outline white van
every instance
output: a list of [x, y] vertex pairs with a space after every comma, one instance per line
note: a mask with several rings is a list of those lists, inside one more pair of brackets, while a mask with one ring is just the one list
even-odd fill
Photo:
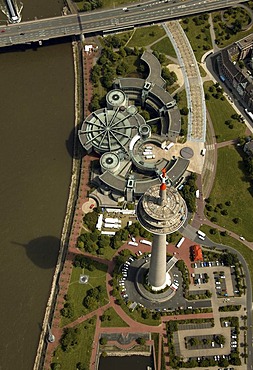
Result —
[[205, 240], [206, 234], [200, 230], [199, 231], [198, 229], [197, 234], [199, 238], [199, 239], [204, 240]]

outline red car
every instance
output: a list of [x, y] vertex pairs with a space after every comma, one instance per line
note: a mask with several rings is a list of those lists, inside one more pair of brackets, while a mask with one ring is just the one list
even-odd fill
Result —
[[89, 208], [92, 209], [94, 208], [95, 204], [91, 204]]

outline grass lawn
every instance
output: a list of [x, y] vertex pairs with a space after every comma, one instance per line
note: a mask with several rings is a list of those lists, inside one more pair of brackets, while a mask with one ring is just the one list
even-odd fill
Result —
[[[214, 216], [217, 217], [217, 224], [230, 230], [239, 235], [243, 235], [248, 241], [253, 241], [253, 230], [252, 226], [253, 214], [253, 201], [252, 192], [250, 192], [250, 183], [244, 174], [242, 158], [238, 151], [232, 145], [218, 149], [218, 156], [216, 177], [213, 189], [211, 193], [211, 204], [214, 208], [219, 203], [223, 203], [223, 209], [228, 210], [228, 215], [221, 215], [219, 207], [217, 212], [212, 211], [208, 212], [210, 217]], [[232, 220], [239, 217], [240, 221], [237, 225]], [[225, 203], [227, 201], [231, 201], [231, 205], [226, 207]]]
[[58, 363], [61, 365], [60, 369], [65, 370], [76, 369], [76, 363], [81, 362], [84, 367], [88, 369], [90, 362], [91, 350], [95, 332], [95, 328], [96, 322], [95, 317], [83, 323], [78, 326], [80, 329], [80, 336], [77, 345], [73, 347], [69, 352], [63, 352], [60, 345], [56, 348], [52, 363]]
[[[202, 231], [205, 232], [208, 237], [209, 238], [215, 242], [229, 246], [241, 253], [241, 254], [244, 258], [247, 264], [250, 274], [251, 280], [253, 283], [253, 251], [238, 240], [235, 239], [230, 236], [221, 236], [219, 232], [216, 235], [210, 234], [210, 227], [206, 225], [202, 225], [201, 228]], [[252, 286], [252, 292], [253, 290], [253, 284]]]
[[[188, 38], [194, 52], [196, 58], [199, 63], [203, 54], [212, 48], [211, 36], [210, 35], [208, 17], [204, 21], [204, 15], [200, 16], [187, 17], [181, 23], [181, 24]], [[193, 18], [194, 19], [200, 19], [201, 16], [202, 20], [198, 22], [194, 22]]]
[[135, 77], [140, 78], [140, 74], [137, 72], [137, 68], [139, 65], [140, 61], [138, 57], [134, 55], [130, 55], [125, 58], [125, 62], [126, 62], [128, 66], [127, 77]]
[[104, 313], [105, 315], [109, 315], [111, 319], [110, 320], [106, 320], [101, 322], [101, 327], [128, 327], [128, 323], [127, 325], [124, 320], [120, 319], [122, 318], [118, 316], [118, 315], [113, 308], [108, 308]]
[[140, 47], [144, 47], [149, 45], [153, 43], [157, 40], [165, 35], [165, 33], [164, 29], [160, 26], [155, 25], [153, 26], [143, 27], [135, 29], [135, 31], [131, 39], [127, 44], [128, 47], [135, 47], [133, 46]]
[[[224, 100], [214, 98], [208, 90], [209, 87], [213, 85], [213, 82], [209, 81], [204, 83], [204, 87], [205, 93], [209, 93], [210, 99], [206, 101], [206, 105], [212, 121], [217, 138], [217, 142], [221, 142], [234, 139], [244, 134], [246, 127], [244, 124], [232, 119], [231, 116], [236, 113], [232, 106], [226, 99]], [[231, 119], [232, 121], [234, 127], [231, 130], [228, 125], [226, 125], [224, 121]]]
[[[253, 32], [253, 27], [245, 31], [241, 31], [235, 34], [234, 35], [230, 29], [226, 27], [227, 21], [226, 19], [224, 24], [221, 20], [221, 11], [212, 13], [211, 12], [212, 16], [213, 22], [216, 40], [218, 40], [218, 46], [222, 48], [223, 48], [245, 37]], [[222, 26], [225, 24], [225, 27]]]
[[152, 45], [151, 49], [160, 53], [164, 53], [164, 54], [169, 56], [177, 58], [176, 57], [176, 53], [172, 44], [170, 40], [166, 35], [164, 38], [153, 45]]
[[118, 7], [122, 5], [127, 5], [131, 3], [136, 3], [136, 0], [126, 0], [128, 1], [124, 0], [102, 0], [103, 5], [102, 8], [113, 8]]
[[151, 317], [146, 319], [142, 318], [141, 314], [138, 309], [135, 309], [133, 312], [129, 310], [128, 306], [122, 301], [121, 308], [125, 311], [127, 315], [133, 319], [134, 321], [142, 323], [146, 325], [148, 325], [157, 326], [161, 324], [161, 320], [156, 320]]
[[[86, 295], [87, 291], [92, 288], [100, 286], [100, 285], [105, 287], [106, 274], [107, 270], [107, 266], [103, 264], [93, 261], [94, 267], [95, 267], [94, 271], [90, 271], [79, 267], [73, 267], [72, 271], [71, 280], [69, 286], [68, 293], [69, 300], [73, 306], [74, 312], [73, 317], [69, 318], [61, 317], [61, 327], [73, 321], [79, 317], [91, 311], [83, 306], [83, 300]], [[106, 292], [104, 296], [97, 304], [97, 307], [93, 308], [95, 309], [108, 303], [108, 298]], [[89, 276], [89, 280], [87, 284], [79, 284], [79, 278], [81, 274], [87, 275]]]
[[186, 92], [184, 88], [183, 90], [178, 93], [178, 97], [179, 97], [177, 104], [178, 108], [181, 109], [184, 107], [187, 107], [187, 103]]
[[206, 72], [203, 67], [199, 64], [198, 65], [201, 77], [205, 77], [207, 75]]
[[117, 33], [117, 37], [121, 40], [122, 40], [126, 43], [122, 46], [127, 46], [128, 42], [129, 39], [131, 38], [135, 31], [133, 30], [130, 31]]

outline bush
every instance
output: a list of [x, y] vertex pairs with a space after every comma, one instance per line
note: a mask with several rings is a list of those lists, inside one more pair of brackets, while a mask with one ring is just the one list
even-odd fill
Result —
[[240, 218], [233, 218], [233, 222], [236, 224], [238, 224], [240, 222]]
[[68, 351], [69, 350], [78, 343], [78, 338], [80, 333], [80, 329], [78, 328], [66, 328], [64, 331], [64, 332], [61, 339], [62, 350], [64, 351]]
[[107, 338], [103, 337], [101, 337], [100, 340], [100, 344], [102, 345], [106, 345], [107, 343]]
[[141, 345], [145, 345], [146, 343], [146, 342], [145, 338], [141, 337], [140, 337], [138, 338], [137, 338], [136, 342]]
[[54, 370], [60, 370], [61, 368], [61, 364], [59, 363], [52, 363], [51, 365], [51, 369]]
[[227, 231], [225, 230], [221, 231], [220, 230], [220, 235], [223, 236], [227, 236]]

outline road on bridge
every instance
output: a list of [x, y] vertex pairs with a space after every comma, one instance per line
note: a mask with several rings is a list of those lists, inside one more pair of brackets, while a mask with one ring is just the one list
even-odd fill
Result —
[[0, 47], [4, 47], [19, 44], [23, 44], [67, 36], [96, 33], [106, 31], [121, 29], [168, 20], [201, 13], [232, 6], [245, 1], [243, 0], [187, 0], [183, 2], [176, 0], [162, 0], [158, 1], [150, 1], [146, 3], [132, 5], [126, 8], [118, 8], [81, 13], [73, 15], [69, 15], [26, 22], [22, 22], [18, 24], [12, 24], [0, 27]]

